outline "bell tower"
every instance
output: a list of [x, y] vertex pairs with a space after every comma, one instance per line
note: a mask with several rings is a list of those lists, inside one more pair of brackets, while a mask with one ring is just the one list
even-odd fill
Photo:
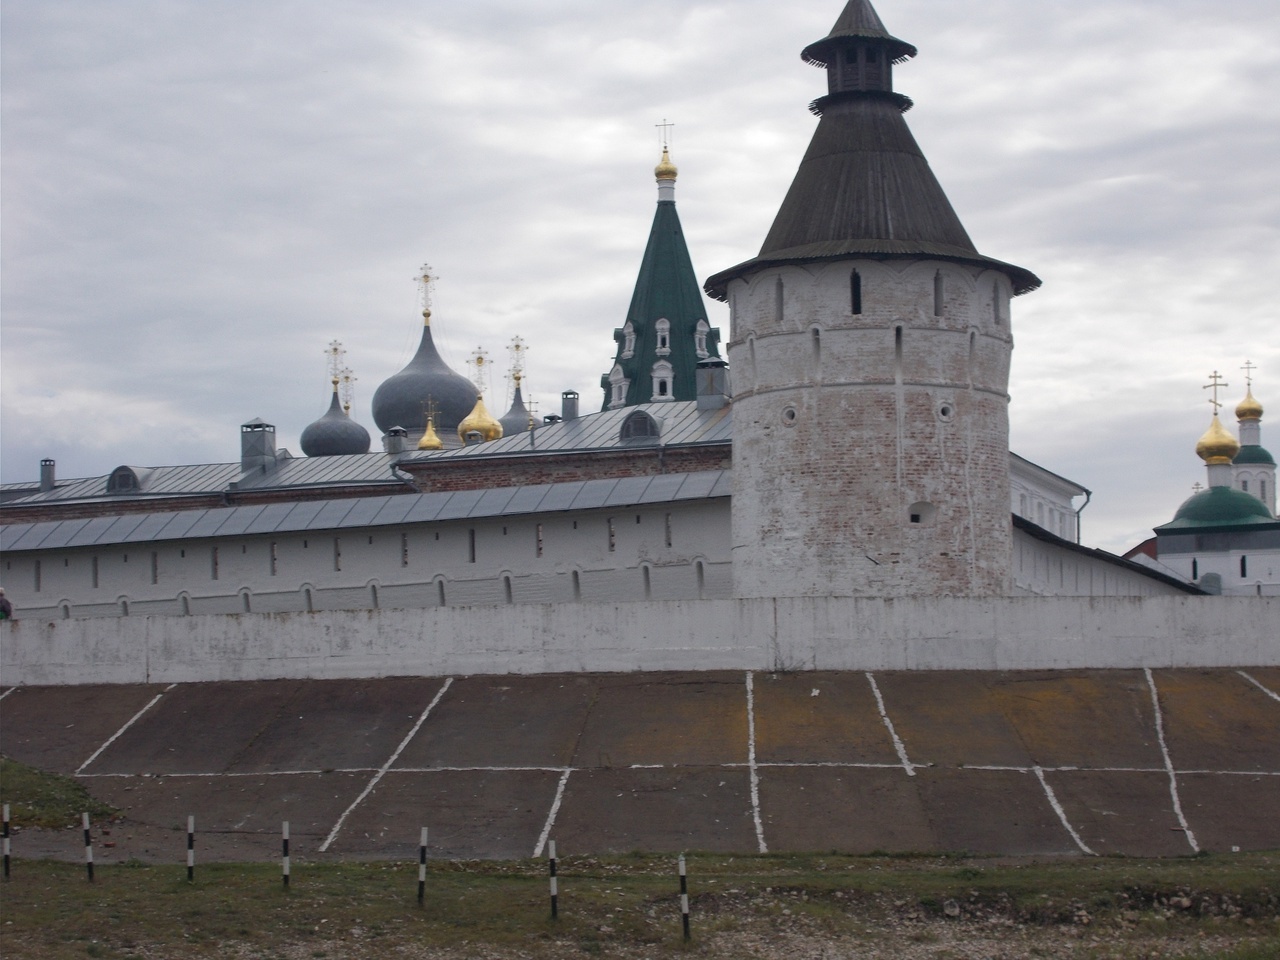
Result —
[[893, 90], [892, 68], [917, 54], [913, 46], [890, 35], [867, 0], [850, 0], [828, 36], [804, 48], [802, 58], [828, 71], [827, 93], [810, 105], [820, 124], [758, 256], [707, 279], [706, 292], [731, 306], [729, 361], [734, 373], [733, 538], [734, 589], [737, 596], [992, 596], [1009, 592], [1011, 565], [1007, 392], [1011, 348], [1010, 299], [1040, 285], [1032, 272], [978, 254], [902, 117], [912, 101]]

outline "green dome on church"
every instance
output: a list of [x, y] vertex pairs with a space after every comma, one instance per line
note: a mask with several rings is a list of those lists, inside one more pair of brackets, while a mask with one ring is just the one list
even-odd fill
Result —
[[1241, 446], [1239, 453], [1233, 459], [1233, 465], [1252, 464], [1275, 465], [1276, 461], [1270, 452], [1258, 444], [1247, 444]]
[[1225, 486], [1215, 486], [1197, 493], [1183, 503], [1179, 508], [1172, 521], [1156, 528], [1157, 533], [1206, 527], [1239, 526], [1275, 522], [1268, 509], [1262, 501], [1248, 493]]

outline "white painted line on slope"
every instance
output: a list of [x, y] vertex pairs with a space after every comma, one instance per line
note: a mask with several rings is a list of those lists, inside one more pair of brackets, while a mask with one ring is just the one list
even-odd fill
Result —
[[1269, 697], [1280, 702], [1280, 694], [1268, 688], [1252, 676], [1243, 670], [1238, 670], [1237, 673], [1258, 688]]
[[[761, 768], [828, 768], [881, 769], [898, 770], [902, 768], [900, 763], [845, 762], [837, 761], [789, 762], [779, 761], [771, 762], [758, 762], [757, 766]], [[721, 765], [727, 767], [739, 767], [747, 765], [731, 763]], [[914, 766], [932, 766], [924, 764], [918, 764]]]
[[0, 693], [0, 700], [2, 700], [19, 688], [15, 686], [7, 689], [2, 693]]
[[556, 793], [547, 818], [532, 855], [535, 859], [540, 858], [547, 843], [562, 801], [566, 785], [573, 768], [564, 768], [558, 784]]
[[897, 734], [893, 724], [887, 713], [884, 701], [876, 681], [872, 673], [868, 671], [864, 674], [868, 680], [875, 698], [881, 718], [889, 733], [902, 765], [908, 776], [915, 776], [915, 767], [909, 759], [903, 743]]
[[163, 695], [173, 689], [176, 684], [171, 684], [158, 694], [140, 710], [105, 742], [74, 772], [79, 775], [92, 763], [114, 742], [161, 699]]
[[452, 684], [454, 678], [448, 677], [445, 682], [409, 732], [386, 762], [371, 779], [362, 792], [342, 814], [319, 849], [321, 853], [325, 852], [337, 836], [345, 820], [363, 800], [367, 797], [417, 733], [431, 712]]
[[763, 854], [768, 852], [763, 829], [759, 796], [759, 778], [756, 751], [753, 672], [747, 670], [745, 679], [746, 687], [748, 727], [748, 764], [750, 775], [750, 790], [754, 823], [759, 853]]
[[1148, 684], [1155, 717], [1158, 740], [1163, 756], [1169, 780], [1172, 803], [1178, 822], [1189, 844], [1194, 852], [1199, 852], [1199, 847], [1195, 837], [1188, 824], [1181, 807], [1177, 783], [1177, 778], [1168, 749], [1164, 733], [1163, 718], [1153, 674], [1150, 668], [1143, 668]]
[[576, 769], [571, 767], [426, 767], [398, 767], [387, 773], [562, 773], [568, 769]]
[[1096, 856], [1095, 852], [1086, 845], [1070, 823], [1064, 810], [1047, 780], [1041, 767], [1035, 766], [1033, 770], [1043, 789], [1047, 799], [1064, 827], [1082, 852], [1091, 856]]

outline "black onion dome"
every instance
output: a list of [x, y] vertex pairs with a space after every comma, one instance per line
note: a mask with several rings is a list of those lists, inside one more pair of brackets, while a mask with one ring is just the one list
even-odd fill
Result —
[[392, 427], [405, 426], [415, 436], [425, 428], [426, 406], [429, 400], [435, 404], [437, 431], [452, 432], [475, 404], [476, 388], [469, 380], [453, 371], [440, 356], [434, 345], [430, 326], [425, 324], [418, 352], [405, 368], [382, 383], [375, 392], [372, 403], [372, 413], [376, 424], [384, 434]]
[[515, 434], [530, 431], [530, 414], [523, 401], [520, 385], [516, 385], [512, 404], [509, 410], [499, 421], [502, 427], [504, 436], [510, 436]]
[[372, 438], [366, 429], [351, 419], [343, 410], [336, 389], [329, 410], [321, 418], [307, 426], [303, 431], [300, 438], [301, 447], [305, 455], [310, 457], [352, 455], [369, 453]]

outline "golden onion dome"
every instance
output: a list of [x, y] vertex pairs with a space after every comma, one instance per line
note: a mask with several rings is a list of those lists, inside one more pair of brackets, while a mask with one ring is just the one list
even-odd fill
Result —
[[1263, 408], [1259, 401], [1254, 398], [1249, 387], [1246, 396], [1236, 408], [1235, 412], [1238, 420], [1259, 420], [1262, 418]]
[[498, 439], [503, 436], [503, 429], [501, 423], [490, 414], [484, 404], [482, 396], [477, 395], [476, 402], [472, 410], [459, 424], [457, 429], [458, 435], [465, 443], [468, 435], [473, 432], [478, 432], [481, 436], [482, 441], [489, 441]]
[[428, 416], [425, 430], [418, 444], [417, 449], [422, 450], [438, 450], [443, 449], [443, 442], [436, 432], [434, 427], [433, 418]]
[[1240, 448], [1239, 442], [1224, 428], [1215, 414], [1209, 428], [1196, 444], [1196, 452], [1207, 465], [1230, 464]]
[[671, 180], [673, 181], [677, 179], [678, 169], [674, 163], [670, 160], [668, 149], [664, 146], [661, 160], [654, 170], [655, 178], [659, 180]]

